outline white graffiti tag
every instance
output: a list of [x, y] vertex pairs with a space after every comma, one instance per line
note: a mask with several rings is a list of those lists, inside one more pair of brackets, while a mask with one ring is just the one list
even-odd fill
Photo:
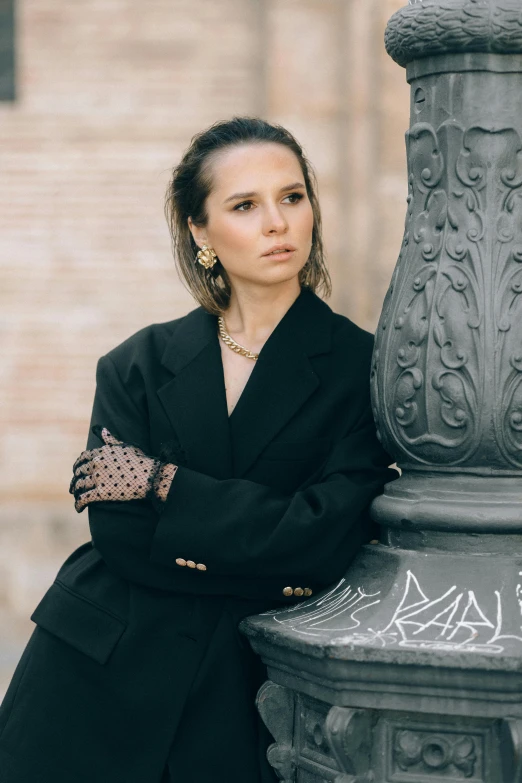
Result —
[[[480, 598], [474, 590], [451, 585], [436, 597], [430, 597], [412, 571], [407, 570], [404, 586], [388, 611], [389, 599], [383, 602], [380, 591], [368, 593], [361, 587], [352, 588], [344, 578], [327, 593], [303, 605], [296, 605], [283, 611], [277, 610], [265, 613], [272, 616], [275, 622], [302, 636], [328, 638], [329, 643], [335, 645], [350, 644], [377, 647], [398, 646], [418, 649], [475, 652], [498, 654], [504, 651], [506, 642], [522, 643], [522, 626], [512, 628], [513, 633], [504, 627], [502, 592], [482, 590]], [[522, 583], [518, 583], [515, 590], [522, 621]], [[373, 612], [367, 613], [374, 606]]]
[[[383, 647], [395, 643], [402, 647], [438, 650], [497, 653], [503, 652], [505, 646], [500, 643], [509, 640], [522, 643], [522, 635], [503, 633], [503, 615], [501, 595], [499, 591], [494, 591], [494, 608], [488, 605], [488, 610], [479, 602], [474, 590], [463, 590], [453, 585], [435, 598], [430, 599], [421, 587], [418, 578], [408, 570], [404, 589], [388, 623], [378, 631], [369, 628], [363, 633], [351, 634], [335, 640], [336, 644], [346, 643], [379, 645]], [[517, 589], [519, 596], [522, 591]]]
[[326, 594], [319, 598], [307, 603], [305, 608], [297, 605], [287, 610], [273, 614], [273, 619], [278, 623], [306, 636], [320, 636], [326, 631], [344, 632], [358, 628], [361, 624], [360, 614], [379, 602], [376, 598], [379, 593], [370, 594], [359, 588], [353, 589], [342, 579], [335, 587]]

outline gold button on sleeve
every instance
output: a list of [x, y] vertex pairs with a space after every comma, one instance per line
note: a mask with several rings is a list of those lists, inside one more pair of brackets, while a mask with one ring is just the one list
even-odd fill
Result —
[[291, 587], [285, 587], [282, 592], [284, 596], [291, 596], [293, 593], [293, 588]]
[[311, 596], [313, 592], [311, 588], [307, 587], [304, 590], [304, 595], [307, 597]]
[[299, 587], [296, 587], [293, 592], [294, 595], [298, 597], [299, 597], [303, 596], [304, 592], [303, 588]]
[[205, 571], [207, 570], [207, 566], [205, 564], [201, 563], [197, 563], [196, 566], [197, 569], [201, 571]]
[[190, 568], [196, 568], [196, 564], [195, 562], [191, 560], [187, 560], [186, 563], [186, 565]]
[[187, 561], [183, 558], [176, 558], [175, 563], [180, 566], [185, 566], [187, 565]]

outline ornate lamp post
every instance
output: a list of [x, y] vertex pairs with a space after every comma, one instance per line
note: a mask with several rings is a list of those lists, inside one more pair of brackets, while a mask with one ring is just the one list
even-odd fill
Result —
[[378, 327], [372, 377], [374, 412], [381, 438], [404, 472], [373, 504], [373, 514], [383, 527], [382, 543], [364, 549], [343, 580], [328, 592], [295, 608], [247, 619], [242, 628], [267, 664], [270, 678], [258, 694], [259, 711], [276, 739], [268, 757], [283, 781], [353, 783], [411, 783], [467, 780], [488, 783], [522, 782], [522, 6], [520, 0], [413, 0], [391, 18], [386, 33], [387, 52], [406, 70], [411, 89], [411, 124], [407, 135], [409, 197], [403, 244]]

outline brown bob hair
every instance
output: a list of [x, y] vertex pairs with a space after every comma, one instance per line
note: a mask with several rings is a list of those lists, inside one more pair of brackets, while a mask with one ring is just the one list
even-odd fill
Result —
[[291, 133], [283, 127], [255, 117], [236, 117], [230, 120], [220, 121], [194, 136], [180, 163], [175, 167], [165, 196], [165, 213], [172, 239], [172, 244], [179, 275], [198, 303], [208, 312], [219, 315], [226, 311], [230, 300], [231, 288], [225, 269], [218, 260], [212, 269], [208, 270], [195, 261], [199, 249], [192, 236], [188, 223], [189, 216], [196, 226], [205, 226], [207, 222], [206, 199], [212, 189], [211, 168], [212, 156], [224, 149], [238, 145], [256, 143], [277, 143], [289, 148], [296, 156], [300, 164], [313, 214], [312, 246], [308, 260], [299, 274], [300, 285], [328, 297], [331, 292], [331, 281], [325, 262], [321, 228], [321, 219], [315, 174], [300, 145]]

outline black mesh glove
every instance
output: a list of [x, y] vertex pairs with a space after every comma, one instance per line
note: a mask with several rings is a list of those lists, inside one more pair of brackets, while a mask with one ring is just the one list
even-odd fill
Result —
[[73, 465], [73, 476], [68, 491], [75, 496], [75, 510], [80, 513], [89, 503], [103, 501], [122, 501], [143, 499], [154, 493], [158, 499], [165, 501], [177, 466], [150, 457], [137, 447], [119, 440], [112, 435], [106, 428], [96, 425], [91, 430], [105, 443], [102, 447], [83, 451]]

